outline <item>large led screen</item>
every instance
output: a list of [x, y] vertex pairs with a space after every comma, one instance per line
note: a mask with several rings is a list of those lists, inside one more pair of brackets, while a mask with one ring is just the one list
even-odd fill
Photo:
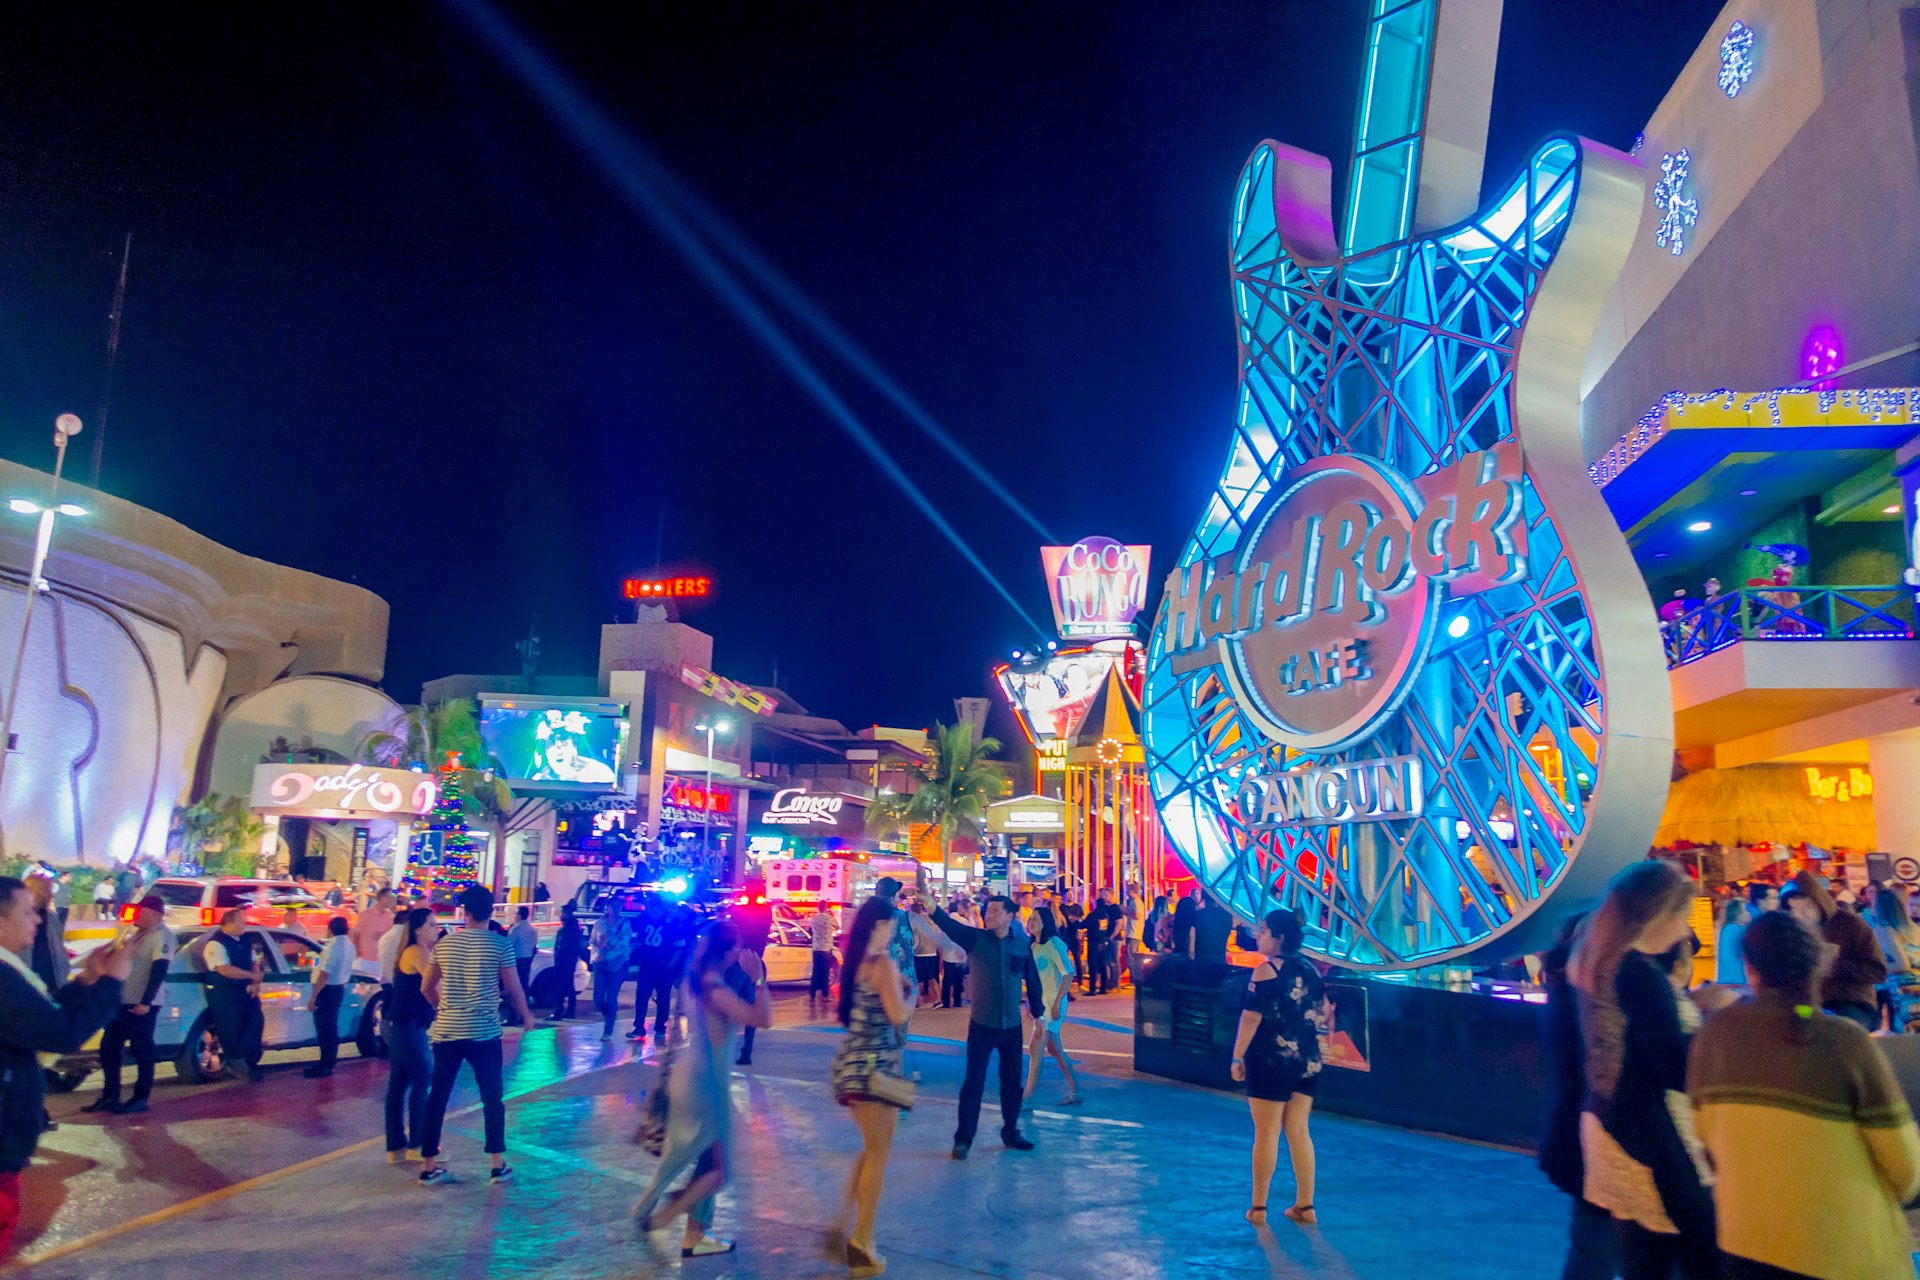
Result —
[[1071, 739], [1078, 731], [1114, 663], [1114, 653], [1100, 650], [1084, 650], [1051, 655], [1041, 669], [1023, 671], [1008, 666], [997, 674], [1003, 690], [1034, 740]]
[[628, 728], [627, 703], [580, 699], [523, 698], [504, 695], [482, 695], [479, 704], [481, 738], [511, 784], [533, 790], [607, 791], [617, 787]]

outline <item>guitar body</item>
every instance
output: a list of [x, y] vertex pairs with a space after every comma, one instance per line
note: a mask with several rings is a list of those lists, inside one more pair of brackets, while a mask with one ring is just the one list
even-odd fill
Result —
[[1588, 476], [1578, 423], [1580, 380], [1593, 327], [1638, 223], [1642, 186], [1633, 162], [1578, 138], [1552, 137], [1535, 151], [1522, 174], [1474, 218], [1347, 257], [1335, 247], [1327, 161], [1269, 141], [1254, 151], [1236, 188], [1231, 267], [1240, 346], [1240, 408], [1223, 474], [1168, 583], [1148, 648], [1143, 718], [1151, 786], [1169, 838], [1204, 885], [1245, 920], [1285, 906], [1301, 916], [1311, 953], [1349, 968], [1389, 970], [1533, 948], [1623, 865], [1645, 856], [1667, 796], [1672, 751], [1672, 700], [1653, 604], [1623, 537]]

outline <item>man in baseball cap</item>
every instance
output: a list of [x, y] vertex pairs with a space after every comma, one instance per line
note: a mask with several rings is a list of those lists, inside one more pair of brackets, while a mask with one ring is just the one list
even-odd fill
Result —
[[[162, 986], [178, 944], [165, 923], [165, 902], [156, 894], [148, 894], [135, 904], [133, 919], [136, 933], [119, 944], [131, 955], [131, 971], [122, 986], [123, 1004], [104, 1029], [99, 1051], [104, 1080], [101, 1096], [82, 1110], [95, 1113], [128, 1114], [148, 1111], [155, 1071], [154, 1034]], [[122, 1058], [130, 1047], [137, 1070], [132, 1097], [120, 1101]]]

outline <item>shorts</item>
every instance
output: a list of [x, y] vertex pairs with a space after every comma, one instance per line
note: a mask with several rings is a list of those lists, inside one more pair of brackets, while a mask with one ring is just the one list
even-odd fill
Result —
[[1313, 1098], [1317, 1094], [1318, 1074], [1302, 1077], [1268, 1068], [1262, 1068], [1258, 1063], [1248, 1062], [1246, 1070], [1246, 1091], [1249, 1098], [1283, 1103], [1296, 1095]]
[[939, 977], [940, 967], [940, 958], [936, 955], [915, 956], [915, 974], [919, 983], [924, 984], [937, 981]]

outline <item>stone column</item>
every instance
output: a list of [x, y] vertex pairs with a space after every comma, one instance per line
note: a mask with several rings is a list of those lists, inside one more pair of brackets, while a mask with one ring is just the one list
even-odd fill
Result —
[[1868, 739], [1869, 765], [1873, 780], [1873, 805], [1879, 851], [1920, 858], [1920, 735], [1896, 734]]

